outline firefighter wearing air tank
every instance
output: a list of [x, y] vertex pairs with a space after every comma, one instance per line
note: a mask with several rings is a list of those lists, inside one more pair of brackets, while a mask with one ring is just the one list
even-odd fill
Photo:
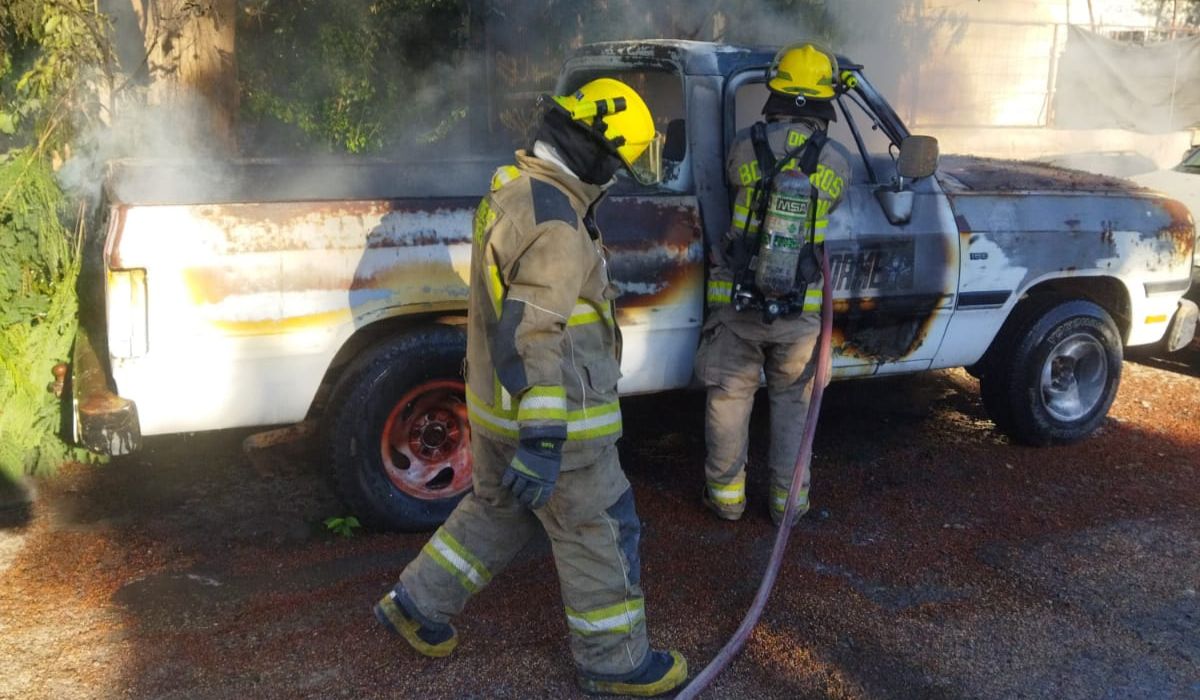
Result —
[[[745, 469], [748, 447], [748, 430], [753, 398], [764, 373], [769, 396], [770, 443], [768, 453], [770, 480], [768, 509], [774, 522], [781, 522], [804, 427], [815, 370], [815, 346], [819, 336], [822, 295], [819, 254], [829, 220], [849, 181], [848, 152], [837, 142], [822, 140], [830, 121], [837, 119], [833, 101], [841, 85], [835, 55], [810, 43], [791, 45], [778, 53], [768, 71], [769, 96], [763, 108], [764, 122], [738, 134], [727, 159], [727, 176], [734, 192], [732, 223], [725, 240], [712, 251], [707, 289], [708, 314], [696, 360], [696, 373], [707, 389], [705, 487], [703, 503], [723, 519], [740, 519], [746, 507]], [[807, 478], [794, 511], [797, 519], [809, 509]], [[763, 189], [764, 167], [774, 187]], [[806, 177], [800, 168], [805, 157], [812, 174]]]
[[[378, 619], [427, 656], [448, 656], [459, 642], [450, 620], [542, 529], [551, 541], [579, 684], [585, 692], [648, 695], [669, 691], [687, 679], [686, 661], [678, 652], [653, 650], [648, 645], [639, 556], [640, 525], [629, 484], [619, 464], [616, 446], [622, 427], [617, 391], [620, 345], [605, 249], [594, 219], [595, 206], [622, 166], [642, 182], [655, 180], [662, 143], [643, 98], [622, 82], [600, 77], [566, 96], [543, 99], [545, 112], [530, 153], [518, 150], [515, 164], [498, 169], [476, 213], [473, 233], [466, 363], [467, 401], [472, 433], [473, 489], [402, 574], [397, 585], [375, 606]], [[504, 602], [539, 617], [540, 592]]]

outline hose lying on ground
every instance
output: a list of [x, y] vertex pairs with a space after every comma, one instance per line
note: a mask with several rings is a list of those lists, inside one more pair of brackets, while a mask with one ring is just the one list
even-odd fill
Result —
[[678, 700], [690, 700], [698, 696], [732, 660], [739, 653], [762, 614], [777, 577], [791, 529], [787, 524], [791, 522], [798, 495], [811, 459], [813, 442], [823, 394], [831, 372], [832, 301], [828, 255], [822, 254], [822, 288], [823, 292], [820, 336], [817, 348], [817, 364], [804, 432], [789, 490], [786, 508], [776, 535], [770, 559], [754, 599], [739, 627], [714, 659], [676, 696]]

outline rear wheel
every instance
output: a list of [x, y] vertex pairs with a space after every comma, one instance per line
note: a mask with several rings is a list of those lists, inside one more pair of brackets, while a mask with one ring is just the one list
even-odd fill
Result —
[[1012, 335], [1003, 339], [981, 380], [981, 392], [985, 408], [1001, 430], [1024, 444], [1042, 445], [1074, 442], [1091, 434], [1104, 420], [1118, 390], [1123, 357], [1119, 333], [1109, 314], [1101, 307], [1089, 301], [1048, 299], [1036, 302], [1011, 329]]
[[366, 524], [379, 529], [427, 530], [441, 523], [470, 489], [472, 469], [470, 435], [461, 369], [466, 337], [458, 328], [432, 325], [386, 340], [364, 353], [351, 364], [332, 396], [324, 430], [335, 488], [352, 513]]

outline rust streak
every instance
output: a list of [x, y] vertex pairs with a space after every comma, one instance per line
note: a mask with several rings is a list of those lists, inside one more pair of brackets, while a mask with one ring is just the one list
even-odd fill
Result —
[[1196, 234], [1191, 215], [1183, 204], [1173, 199], [1166, 199], [1160, 202], [1170, 217], [1169, 224], [1158, 232], [1158, 238], [1169, 240], [1173, 250], [1174, 258], [1182, 260], [1190, 260], [1194, 253], [1196, 242]]

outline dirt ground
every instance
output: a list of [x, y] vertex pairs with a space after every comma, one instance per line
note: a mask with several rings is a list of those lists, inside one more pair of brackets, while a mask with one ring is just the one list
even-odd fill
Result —
[[[1118, 402], [1098, 435], [1078, 445], [1038, 450], [1015, 446], [993, 432], [976, 396], [976, 383], [962, 371], [837, 384], [830, 389], [817, 443], [812, 513], [795, 532], [777, 590], [745, 651], [705, 698], [1199, 697], [1200, 689], [1200, 352], [1189, 358], [1128, 363]], [[553, 568], [545, 541], [533, 545], [469, 605], [458, 624], [463, 644], [449, 660], [425, 661], [377, 628], [368, 608], [426, 540], [426, 535], [360, 534], [347, 539], [323, 531], [322, 518], [344, 514], [325, 486], [317, 450], [305, 440], [247, 457], [240, 448], [248, 430], [150, 440], [144, 453], [100, 467], [74, 467], [38, 484], [33, 506], [9, 499], [0, 510], [0, 698], [292, 698], [297, 697], [484, 698], [577, 697]], [[736, 524], [717, 521], [701, 508], [703, 437], [701, 395], [682, 393], [627, 400], [622, 454], [644, 522], [643, 561], [649, 625], [654, 642], [681, 648], [697, 671], [734, 630], [753, 595], [774, 534], [766, 515], [761, 420], [752, 454], [749, 517]]]

